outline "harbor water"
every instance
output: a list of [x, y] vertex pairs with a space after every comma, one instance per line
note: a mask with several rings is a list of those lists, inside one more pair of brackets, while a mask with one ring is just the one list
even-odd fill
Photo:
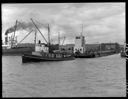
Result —
[[126, 97], [126, 62], [125, 58], [121, 58], [119, 54], [114, 54], [116, 55], [112, 55], [103, 57], [89, 59], [85, 58], [81, 59], [77, 58], [78, 59], [68, 61], [52, 62], [45, 62], [31, 63], [27, 63], [23, 64], [22, 61], [21, 56], [2, 56], [2, 96], [5, 97]]

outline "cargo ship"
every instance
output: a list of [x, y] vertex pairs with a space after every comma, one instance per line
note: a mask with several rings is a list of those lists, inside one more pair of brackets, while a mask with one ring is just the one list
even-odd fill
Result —
[[22, 43], [23, 40], [29, 35], [30, 35], [30, 32], [31, 34], [33, 30], [28, 33], [21, 41], [17, 42], [16, 29], [17, 31], [17, 22], [18, 22], [16, 19], [16, 23], [13, 28], [6, 29], [8, 30], [5, 32], [5, 44], [2, 45], [2, 55], [21, 55], [25, 53], [32, 53], [30, 52], [34, 51], [35, 48], [33, 43]]
[[36, 41], [36, 36], [37, 34], [35, 30], [35, 51], [34, 51], [30, 54], [23, 54], [22, 57], [22, 63], [33, 62], [37, 62], [52, 61], [63, 61], [70, 60], [74, 60], [75, 58], [73, 54], [64, 53], [59, 51], [57, 52], [58, 51], [54, 52], [56, 51], [52, 50], [51, 46], [50, 37], [50, 28], [48, 24], [48, 42], [37, 26], [32, 19], [31, 20], [33, 24], [39, 32], [40, 32], [46, 43], [45, 45], [45, 43], [41, 43], [40, 39], [37, 44]]
[[[21, 55], [25, 53], [30, 53], [36, 49], [34, 48], [33, 44], [29, 43], [31, 44], [27, 43], [24, 43], [26, 44], [19, 44], [15, 47], [10, 48], [8, 45], [2, 45], [2, 55], [6, 56], [7, 54], [7, 56], [10, 55], [8, 56], [13, 55]], [[20, 46], [22, 47], [19, 47]]]

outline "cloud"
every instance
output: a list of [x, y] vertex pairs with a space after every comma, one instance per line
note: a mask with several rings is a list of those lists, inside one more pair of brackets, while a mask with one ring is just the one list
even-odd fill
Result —
[[[93, 42], [102, 41], [100, 42], [109, 41], [115, 41], [122, 42], [125, 37], [125, 3], [56, 3], [50, 4], [51, 3], [41, 4], [36, 3], [38, 4], [17, 4], [19, 5], [13, 4], [3, 4], [2, 7], [2, 30], [3, 34], [6, 30], [6, 29], [14, 25], [16, 19], [27, 23], [31, 22], [30, 17], [34, 19], [36, 24], [47, 24], [49, 23], [51, 27], [51, 36], [53, 40], [56, 40], [58, 32], [60, 31], [62, 37], [65, 36], [67, 37], [66, 40], [67, 43], [74, 42], [75, 36], [80, 34], [81, 30], [81, 24], [85, 25], [84, 26], [84, 33], [83, 33], [86, 37], [88, 42], [93, 43]], [[45, 36], [47, 36], [47, 33], [41, 27], [41, 29]]]

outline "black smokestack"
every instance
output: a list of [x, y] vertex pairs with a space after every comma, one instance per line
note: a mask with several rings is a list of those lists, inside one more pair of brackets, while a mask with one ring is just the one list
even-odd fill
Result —
[[15, 26], [13, 27], [11, 27], [6, 30], [5, 35], [7, 35], [9, 33], [14, 32], [15, 28]]

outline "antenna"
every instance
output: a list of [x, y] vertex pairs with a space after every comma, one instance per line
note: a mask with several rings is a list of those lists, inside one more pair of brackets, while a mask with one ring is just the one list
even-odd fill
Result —
[[48, 23], [48, 42], [50, 46], [50, 28]]
[[15, 33], [17, 26], [17, 19], [16, 21], [15, 30], [14, 29], [14, 34], [13, 41], [15, 37]]
[[15, 36], [15, 32], [17, 27], [17, 21], [16, 19], [16, 23], [14, 27], [15, 27], [14, 34], [14, 35], [11, 42], [11, 48], [13, 45]]
[[83, 35], [83, 23], [81, 27], [82, 28], [81, 35], [82, 37]]
[[36, 42], [37, 36], [37, 31], [35, 29], [35, 41], [34, 39], [35, 43], [35, 47], [36, 46]]
[[48, 41], [49, 53], [51, 52], [50, 41], [50, 28], [48, 23]]
[[60, 43], [60, 32], [58, 32], [58, 46]]

